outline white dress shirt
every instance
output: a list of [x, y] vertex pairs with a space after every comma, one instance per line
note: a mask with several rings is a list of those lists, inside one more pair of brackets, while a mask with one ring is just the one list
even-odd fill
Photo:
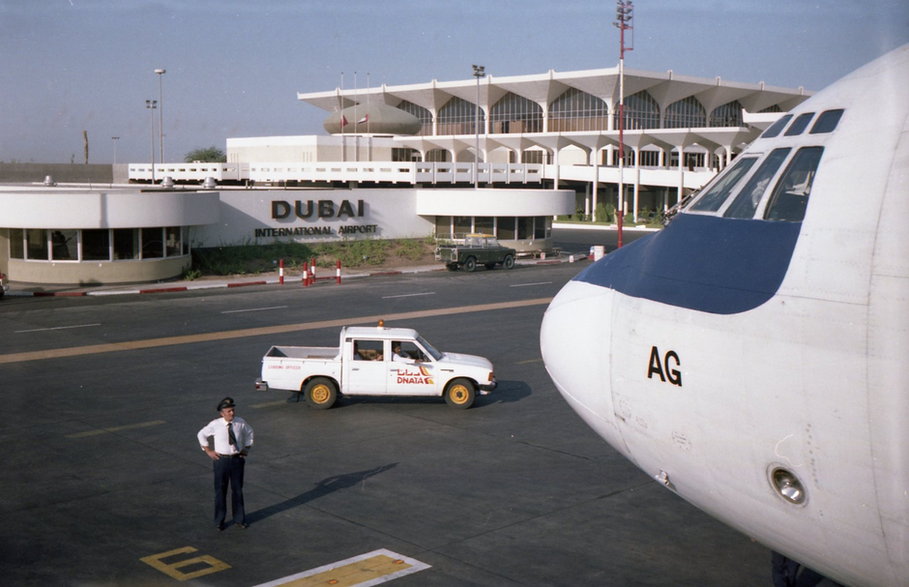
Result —
[[219, 454], [230, 455], [246, 451], [253, 445], [254, 439], [253, 429], [242, 417], [235, 417], [232, 422], [237, 446], [232, 446], [229, 441], [228, 423], [222, 416], [211, 421], [198, 432], [197, 437], [200, 444], [204, 450], [209, 444], [208, 439], [213, 438], [215, 452]]

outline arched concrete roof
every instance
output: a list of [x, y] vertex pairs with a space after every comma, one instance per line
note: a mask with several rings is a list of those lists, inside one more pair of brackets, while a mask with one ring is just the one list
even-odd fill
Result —
[[[653, 72], [624, 68], [624, 92], [626, 97], [646, 89], [663, 109], [673, 102], [693, 96], [703, 105], [708, 114], [716, 107], [737, 99], [748, 112], [757, 112], [776, 105], [785, 112], [810, 97], [811, 93], [801, 88], [786, 88], [770, 86], [763, 82], [755, 83], [730, 82], [718, 78], [702, 78], [676, 75], [673, 71]], [[489, 75], [480, 80], [480, 105], [485, 108], [495, 104], [501, 97], [510, 92], [540, 104], [549, 104], [569, 88], [575, 88], [600, 98], [612, 107], [619, 102], [619, 70], [615, 68], [561, 72], [551, 70], [544, 74], [498, 77]], [[394, 106], [406, 100], [435, 112], [455, 96], [472, 103], [477, 101], [477, 82], [474, 77], [465, 80], [445, 82], [432, 81], [420, 84], [342, 90], [338, 89], [324, 92], [297, 93], [298, 99], [328, 111], [337, 111], [340, 105], [365, 104], [369, 101]]]

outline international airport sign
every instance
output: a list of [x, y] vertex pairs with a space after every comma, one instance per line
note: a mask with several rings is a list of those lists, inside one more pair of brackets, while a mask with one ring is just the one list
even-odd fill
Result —
[[284, 200], [271, 200], [271, 217], [277, 220], [289, 218], [292, 212], [296, 218], [303, 219], [313, 218], [314, 214], [321, 219], [327, 218], [360, 217], [364, 216], [364, 199], [356, 200], [356, 210], [351, 202], [345, 199], [341, 201], [340, 205], [336, 208], [335, 202], [331, 200], [308, 200], [304, 201], [296, 200], [293, 204]]
[[[365, 207], [364, 200], [360, 199], [353, 202], [346, 199], [337, 204], [332, 200], [296, 200], [292, 203], [285, 200], [272, 200], [270, 204], [271, 216], [272, 220], [283, 220], [294, 218], [303, 220], [320, 219], [362, 218], [365, 214]], [[378, 234], [378, 224], [351, 224], [334, 227], [330, 225], [284, 227], [272, 228], [254, 228], [254, 237], [259, 238], [321, 236], [349, 236], [359, 234]]]
[[309, 236], [348, 236], [356, 234], [378, 234], [378, 225], [374, 224], [367, 225], [343, 225], [336, 228], [327, 225], [317, 226], [284, 227], [276, 228], [255, 228], [254, 233], [255, 238], [268, 237]]

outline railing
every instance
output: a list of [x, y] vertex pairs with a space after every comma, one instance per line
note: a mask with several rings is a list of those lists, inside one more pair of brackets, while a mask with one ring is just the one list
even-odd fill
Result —
[[[162, 164], [156, 163], [154, 167], [154, 179], [160, 182], [166, 177], [170, 177], [177, 181], [196, 181], [201, 182], [210, 177], [218, 181], [242, 181], [247, 178], [249, 171], [249, 164], [237, 163], [166, 163]], [[128, 179], [139, 181], [151, 181], [153, 176], [152, 165], [148, 163], [129, 163], [128, 168]]]
[[[194, 164], [155, 164], [155, 180], [159, 182], [168, 176], [177, 182], [201, 182], [210, 177], [219, 182], [235, 181], [241, 182], [251, 181], [262, 184], [278, 184], [286, 182], [362, 182], [414, 184], [472, 184], [474, 180], [474, 162], [318, 162], [314, 163]], [[594, 167], [590, 165], [561, 165], [494, 163], [479, 163], [477, 182], [485, 184], [538, 184], [545, 180], [573, 181], [615, 183], [619, 182], [619, 169], [615, 167]], [[683, 170], [673, 168], [625, 167], [623, 182], [633, 185], [640, 171], [640, 185], [671, 187], [699, 188], [712, 178], [716, 171], [707, 169]], [[129, 180], [152, 181], [151, 164], [129, 164]]]

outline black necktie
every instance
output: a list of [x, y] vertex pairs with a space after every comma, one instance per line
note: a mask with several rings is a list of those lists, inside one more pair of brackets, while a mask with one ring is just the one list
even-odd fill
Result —
[[232, 423], [231, 421], [228, 425], [229, 444], [232, 446], [237, 447], [237, 441], [232, 427]]

